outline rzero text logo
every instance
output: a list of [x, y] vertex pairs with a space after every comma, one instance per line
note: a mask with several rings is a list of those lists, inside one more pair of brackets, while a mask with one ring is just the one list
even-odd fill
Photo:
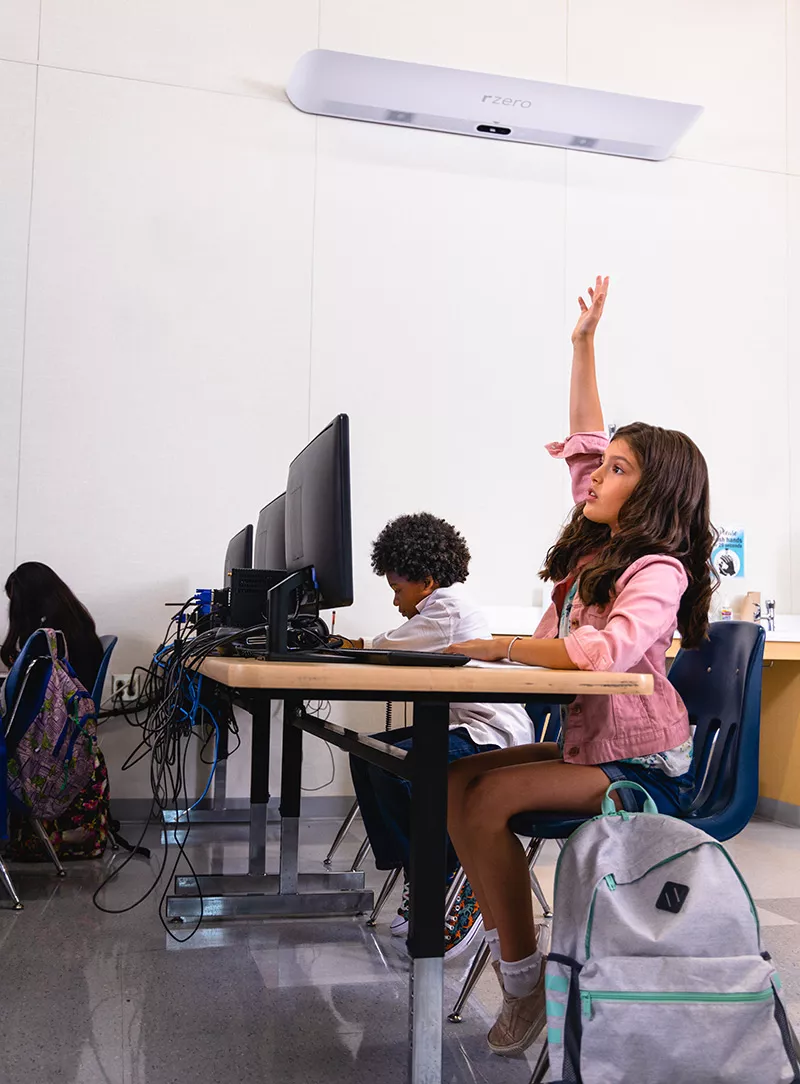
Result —
[[481, 100], [485, 103], [490, 103], [496, 105], [524, 108], [530, 108], [533, 103], [529, 100], [525, 100], [506, 98], [494, 95], [484, 95]]

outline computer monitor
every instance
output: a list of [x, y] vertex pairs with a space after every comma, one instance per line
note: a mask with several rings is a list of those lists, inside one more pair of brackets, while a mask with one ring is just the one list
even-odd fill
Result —
[[253, 560], [253, 526], [250, 524], [237, 533], [230, 541], [227, 548], [225, 559], [225, 575], [224, 582], [226, 587], [233, 568], [248, 569], [252, 568]]
[[256, 526], [253, 557], [253, 565], [255, 569], [286, 570], [285, 519], [286, 495], [285, 492], [261, 509]]
[[353, 601], [349, 434], [349, 417], [341, 413], [290, 463], [286, 496], [286, 570], [294, 574], [312, 566], [315, 572], [319, 609], [339, 608], [351, 605]]

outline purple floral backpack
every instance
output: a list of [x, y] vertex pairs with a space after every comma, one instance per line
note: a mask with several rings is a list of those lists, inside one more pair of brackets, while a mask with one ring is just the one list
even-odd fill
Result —
[[[91, 782], [97, 761], [96, 710], [91, 697], [78, 680], [68, 661], [66, 647], [54, 630], [44, 629], [50, 656], [45, 664], [46, 672], [40, 680], [45, 691], [38, 709], [14, 745], [8, 748], [7, 779], [9, 791], [34, 818], [53, 820], [62, 815]], [[8, 714], [4, 696], [0, 695], [0, 716], [5, 720]]]

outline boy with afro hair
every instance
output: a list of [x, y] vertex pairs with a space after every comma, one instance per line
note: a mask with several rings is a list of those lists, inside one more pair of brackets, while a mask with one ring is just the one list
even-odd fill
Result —
[[[454, 526], [428, 512], [401, 516], [386, 525], [373, 544], [371, 561], [374, 572], [386, 579], [405, 624], [365, 642], [373, 648], [439, 652], [454, 643], [492, 635], [487, 619], [467, 595], [463, 585], [468, 575], [470, 553], [464, 537]], [[410, 783], [361, 759], [350, 756], [354, 787], [377, 868], [386, 871], [402, 866], [407, 876], [409, 863]], [[451, 704], [450, 711], [449, 760], [534, 741], [530, 719], [521, 704]], [[445, 948], [448, 959], [464, 950], [477, 929], [478, 905], [467, 883], [445, 924]], [[376, 738], [403, 749], [412, 749], [411, 728], [376, 734]], [[402, 904], [391, 924], [392, 934], [405, 937], [408, 929], [407, 879]], [[448, 885], [460, 863], [448, 839]]]

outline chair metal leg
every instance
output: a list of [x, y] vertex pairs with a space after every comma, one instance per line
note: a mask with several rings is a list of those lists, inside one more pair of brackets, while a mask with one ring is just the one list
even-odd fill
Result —
[[369, 839], [365, 838], [355, 858], [351, 867], [351, 872], [359, 872], [370, 849]]
[[538, 858], [544, 845], [544, 840], [538, 839], [531, 839], [526, 850], [526, 860], [530, 869]]
[[545, 1040], [529, 1084], [543, 1084], [549, 1069], [549, 1054], [547, 1042]]
[[369, 927], [374, 927], [380, 914], [388, 899], [402, 871], [402, 867], [397, 868], [389, 871], [380, 892], [372, 912], [369, 917], [366, 924]]
[[41, 822], [38, 818], [31, 818], [32, 824], [36, 833], [46, 850], [57, 871], [57, 875], [62, 878], [66, 876], [66, 872], [56, 852], [50, 839]]
[[350, 810], [344, 819], [339, 829], [331, 847], [323, 863], [328, 868], [331, 864], [333, 858], [351, 827], [360, 809], [356, 800]]
[[528, 863], [532, 890], [542, 909], [545, 918], [553, 918], [553, 912], [548, 902], [535, 873], [533, 867], [544, 845], [544, 840], [531, 839], [526, 852], [526, 859]]
[[484, 939], [480, 948], [474, 957], [460, 994], [448, 1018], [449, 1022], [458, 1023], [462, 1022], [462, 1010], [474, 989], [491, 957], [491, 949]]
[[[367, 925], [371, 927], [375, 925], [380, 914], [402, 871], [402, 866], [388, 872], [372, 913], [367, 921]], [[445, 921], [450, 913], [461, 890], [466, 880], [466, 874], [463, 867], [459, 867], [455, 874], [447, 894], [445, 904]], [[356, 864], [360, 864], [365, 856], [362, 852], [364, 848], [362, 847], [354, 862], [353, 869], [357, 868]]]
[[800, 1059], [800, 1041], [791, 1023], [788, 1019], [786, 1021], [789, 1032], [790, 1039], [791, 1039], [796, 1056]]
[[455, 873], [445, 900], [445, 909], [444, 916], [446, 922], [466, 881], [466, 873], [460, 865]]
[[14, 886], [9, 873], [1, 856], [0, 859], [0, 883], [2, 883], [12, 900], [14, 909], [19, 910], [23, 910], [23, 904]]
[[549, 904], [538, 879], [532, 868], [530, 872], [531, 887], [534, 895], [542, 908], [543, 916], [548, 919], [553, 917], [553, 911]]

